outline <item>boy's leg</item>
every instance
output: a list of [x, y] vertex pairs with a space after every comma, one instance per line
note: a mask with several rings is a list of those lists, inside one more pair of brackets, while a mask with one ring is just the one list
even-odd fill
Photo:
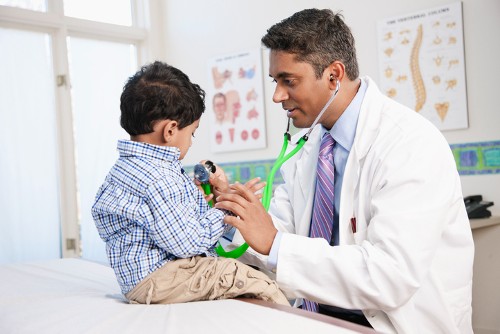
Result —
[[288, 301], [275, 282], [263, 273], [234, 259], [196, 256], [192, 258], [175, 260], [168, 263], [144, 279], [130, 292], [126, 296], [131, 302], [168, 304], [194, 301], [224, 299], [239, 297], [251, 297], [266, 300], [285, 305], [290, 305]]

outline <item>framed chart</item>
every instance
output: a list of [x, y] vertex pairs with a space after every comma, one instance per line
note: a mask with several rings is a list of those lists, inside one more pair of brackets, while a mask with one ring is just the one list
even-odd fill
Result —
[[380, 87], [383, 93], [420, 113], [427, 118], [441, 130], [463, 129], [468, 127], [465, 67], [462, 16], [462, 4], [459, 2], [448, 5], [424, 10], [414, 13], [393, 18], [385, 19], [378, 22], [379, 67], [380, 79]]
[[211, 86], [207, 88], [206, 106], [210, 122], [210, 147], [213, 152], [222, 152], [266, 148], [266, 135], [263, 86], [261, 54], [261, 49], [248, 51], [216, 57], [209, 60], [209, 75]]

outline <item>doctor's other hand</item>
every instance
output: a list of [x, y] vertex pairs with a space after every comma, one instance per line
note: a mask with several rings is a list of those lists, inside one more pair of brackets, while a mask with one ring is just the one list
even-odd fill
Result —
[[258, 198], [250, 188], [242, 184], [234, 184], [230, 186], [230, 192], [221, 194], [217, 199], [216, 208], [229, 210], [234, 213], [237, 217], [227, 215], [224, 219], [224, 222], [237, 228], [247, 243], [251, 247], [256, 251], [264, 255], [268, 255], [274, 241], [277, 231], [273, 224], [271, 216], [267, 212]]

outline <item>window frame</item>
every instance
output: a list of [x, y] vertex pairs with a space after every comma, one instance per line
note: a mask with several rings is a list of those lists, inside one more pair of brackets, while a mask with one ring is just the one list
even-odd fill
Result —
[[81, 217], [80, 212], [78, 182], [76, 164], [76, 149], [71, 96], [67, 38], [74, 37], [133, 44], [136, 48], [138, 65], [143, 64], [150, 58], [151, 40], [150, 28], [152, 19], [149, 1], [131, 0], [132, 10], [132, 26], [124, 26], [87, 20], [64, 16], [63, 0], [47, 0], [47, 12], [42, 12], [0, 5], [0, 26], [6, 28], [48, 33], [52, 39], [52, 57], [55, 87], [56, 131], [59, 174], [59, 198], [61, 233], [61, 254], [63, 258], [70, 257], [80, 257], [82, 253], [80, 234]]

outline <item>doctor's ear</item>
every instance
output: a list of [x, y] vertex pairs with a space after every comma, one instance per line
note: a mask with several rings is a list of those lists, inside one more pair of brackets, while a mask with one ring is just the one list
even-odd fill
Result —
[[333, 83], [336, 83], [336, 81], [342, 81], [342, 79], [345, 73], [345, 67], [343, 63], [339, 61], [333, 61], [325, 70], [327, 71], [328, 75], [329, 81]]

